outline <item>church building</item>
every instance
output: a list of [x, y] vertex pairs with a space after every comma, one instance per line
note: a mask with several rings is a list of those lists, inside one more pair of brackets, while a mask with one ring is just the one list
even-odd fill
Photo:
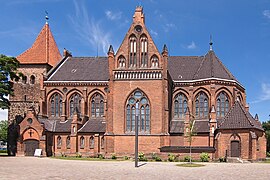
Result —
[[245, 88], [228, 70], [214, 52], [210, 42], [210, 50], [201, 56], [169, 56], [166, 44], [160, 53], [145, 25], [145, 18], [142, 7], [138, 6], [135, 11], [132, 23], [123, 40], [118, 50], [114, 51], [112, 46], [108, 47], [108, 54], [104, 57], [74, 57], [66, 48], [61, 55], [47, 21], [31, 47], [17, 57], [20, 63], [19, 70], [25, 75], [23, 79], [14, 83], [14, 90], [15, 96], [10, 97], [11, 106], [9, 110], [9, 153], [18, 156], [33, 156], [35, 149], [42, 149], [43, 156], [59, 156], [63, 155], [72, 156], [79, 154], [86, 157], [96, 156], [100, 154], [110, 158], [113, 153], [117, 156], [134, 156], [135, 126], [135, 119], [138, 118], [139, 140], [139, 151], [148, 155], [155, 153], [163, 157], [167, 157], [168, 153], [175, 153], [182, 157], [189, 152], [188, 134], [191, 124], [195, 133], [192, 139], [191, 147], [194, 155], [207, 152], [213, 160], [222, 157], [237, 157], [248, 160], [256, 160], [265, 159], [266, 153], [266, 142], [265, 133], [257, 115], [253, 117], [250, 113], [246, 98]]

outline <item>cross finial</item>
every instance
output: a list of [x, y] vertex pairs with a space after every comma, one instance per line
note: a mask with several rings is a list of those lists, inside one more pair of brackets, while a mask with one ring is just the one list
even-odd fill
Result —
[[45, 15], [46, 23], [47, 24], [48, 24], [49, 16], [48, 18], [48, 13], [49, 12], [45, 11], [46, 17]]
[[213, 45], [212, 39], [212, 35], [210, 35], [210, 44], [209, 42], [210, 47], [210, 51], [214, 50], [213, 49], [212, 45]]

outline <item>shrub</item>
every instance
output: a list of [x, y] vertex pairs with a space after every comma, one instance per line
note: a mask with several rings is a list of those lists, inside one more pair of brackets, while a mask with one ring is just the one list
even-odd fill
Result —
[[82, 156], [82, 154], [78, 152], [77, 154], [76, 152], [76, 158], [81, 158]]
[[162, 161], [162, 160], [159, 156], [158, 157], [156, 153], [152, 153], [152, 159], [156, 161]]
[[7, 153], [7, 150], [0, 150], [0, 153]]
[[116, 154], [112, 154], [112, 158], [111, 156], [112, 159], [117, 159]]
[[210, 157], [208, 153], [204, 153], [204, 152], [200, 154], [200, 158], [202, 162], [209, 162], [209, 159]]
[[66, 154], [61, 152], [61, 157], [67, 157], [67, 155]]
[[168, 161], [173, 162], [176, 160], [176, 156], [173, 154], [168, 154]]
[[190, 162], [190, 158], [192, 160], [190, 156], [185, 156], [184, 158], [184, 162]]
[[98, 154], [98, 158], [100, 159], [104, 159], [105, 158], [103, 154]]
[[124, 156], [124, 160], [129, 160], [129, 157], [128, 156]]
[[143, 152], [139, 152], [138, 157], [139, 155], [138, 160], [141, 161], [147, 161], [147, 159], [144, 154]]
[[220, 157], [219, 160], [221, 162], [226, 162], [226, 158], [224, 157]]
[[158, 156], [156, 156], [155, 161], [162, 161], [162, 159]]
[[270, 157], [270, 152], [267, 152], [266, 155], [268, 157]]

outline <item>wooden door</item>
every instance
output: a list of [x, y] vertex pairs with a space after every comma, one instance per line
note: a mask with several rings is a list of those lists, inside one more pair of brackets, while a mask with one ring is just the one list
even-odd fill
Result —
[[231, 141], [231, 157], [240, 157], [240, 145], [239, 141]]
[[25, 142], [24, 140], [25, 155], [26, 156], [34, 156], [35, 149], [39, 149], [39, 141], [35, 140], [26, 140]]

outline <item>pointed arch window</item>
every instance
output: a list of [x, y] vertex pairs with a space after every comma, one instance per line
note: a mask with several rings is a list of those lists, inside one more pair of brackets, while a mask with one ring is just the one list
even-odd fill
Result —
[[195, 103], [195, 114], [196, 118], [208, 118], [209, 110], [208, 99], [207, 95], [203, 92], [201, 92], [196, 96]]
[[130, 51], [129, 62], [129, 66], [132, 67], [136, 67], [136, 62], [137, 64], [136, 59], [137, 45], [136, 41], [137, 41], [136, 37], [133, 35], [132, 35], [129, 40], [130, 42]]
[[120, 68], [124, 68], [126, 65], [126, 61], [124, 57], [122, 56], [121, 55], [118, 59], [118, 67]]
[[82, 136], [80, 139], [80, 147], [82, 150], [85, 146], [85, 138]]
[[53, 117], [60, 117], [62, 114], [62, 96], [58, 93], [54, 93], [51, 97], [50, 102], [51, 108], [50, 115]]
[[141, 91], [139, 90], [137, 90], [133, 92], [128, 99], [126, 106], [126, 131], [129, 132], [134, 132], [135, 130], [135, 121], [136, 103], [140, 104], [139, 105], [139, 112], [138, 123], [139, 131], [142, 132], [150, 132], [150, 106], [149, 101], [145, 94]]
[[78, 110], [78, 114], [82, 113], [81, 112], [81, 97], [78, 93], [74, 93], [70, 98], [69, 104], [70, 106], [70, 116], [74, 116], [73, 115], [76, 109]]
[[35, 84], [35, 77], [36, 76], [32, 75], [30, 77], [30, 84]]
[[220, 93], [219, 94], [216, 100], [217, 112], [216, 110], [217, 114], [217, 117], [225, 117], [226, 113], [229, 111], [230, 105], [228, 95], [223, 91]]
[[148, 61], [148, 52], [147, 54], [148, 50], [148, 45], [147, 38], [144, 34], [140, 39], [141, 53], [141, 67], [147, 67]]
[[151, 66], [154, 67], [159, 67], [159, 64], [158, 57], [154, 55], [151, 59]]
[[70, 136], [67, 136], [66, 143], [66, 148], [69, 149], [70, 149]]
[[91, 99], [91, 116], [94, 117], [103, 117], [104, 115], [104, 99], [102, 95], [98, 93], [97, 93], [93, 95]]
[[62, 144], [62, 141], [61, 136], [58, 136], [57, 139], [57, 148], [61, 148]]
[[92, 135], [89, 140], [89, 145], [90, 149], [93, 149], [94, 147], [94, 142], [95, 144], [94, 137]]
[[174, 101], [174, 117], [177, 118], [183, 119], [185, 117], [185, 113], [187, 108], [187, 99], [185, 95], [182, 93], [180, 93], [176, 95]]

